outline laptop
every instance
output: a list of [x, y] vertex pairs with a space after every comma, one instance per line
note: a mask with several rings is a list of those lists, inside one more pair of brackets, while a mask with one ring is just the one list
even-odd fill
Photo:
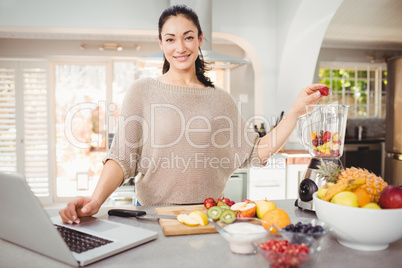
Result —
[[[80, 224], [75, 225], [63, 224], [59, 216], [50, 218], [30, 189], [26, 181], [23, 176], [16, 174], [6, 174], [0, 172], [0, 238], [73, 266], [84, 266], [157, 238], [156, 232], [94, 217], [90, 217], [82, 218]], [[62, 236], [66, 237], [66, 243]]]

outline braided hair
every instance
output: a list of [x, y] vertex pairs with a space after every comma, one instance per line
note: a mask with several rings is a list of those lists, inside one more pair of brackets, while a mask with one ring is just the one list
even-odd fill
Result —
[[[202, 32], [198, 17], [195, 11], [185, 5], [174, 5], [164, 10], [161, 15], [159, 19], [158, 28], [158, 35], [160, 40], [162, 40], [161, 32], [163, 26], [170, 16], [175, 16], [182, 15], [188, 19], [192, 21], [197, 28], [198, 32], [198, 38]], [[199, 81], [207, 87], [215, 87], [212, 81], [205, 74], [205, 72], [211, 69], [206, 65], [208, 64], [204, 60], [201, 49], [199, 47], [199, 54], [195, 62], [196, 75]], [[170, 68], [170, 64], [164, 56], [164, 62], [162, 72], [164, 75]]]

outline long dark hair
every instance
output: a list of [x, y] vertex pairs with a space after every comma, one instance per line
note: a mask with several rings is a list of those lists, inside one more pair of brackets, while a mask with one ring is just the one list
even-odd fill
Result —
[[[161, 15], [159, 19], [158, 27], [158, 31], [159, 39], [162, 40], [161, 32], [163, 26], [170, 16], [175, 16], [182, 15], [188, 19], [192, 21], [197, 28], [198, 32], [198, 36], [199, 38], [202, 32], [198, 17], [195, 11], [185, 5], [174, 5], [164, 10]], [[199, 47], [199, 54], [195, 62], [196, 75], [199, 81], [203, 84], [208, 87], [214, 87], [214, 85], [210, 78], [205, 75], [206, 71], [210, 70], [206, 62], [204, 61], [201, 49]], [[170, 68], [170, 64], [164, 56], [164, 61], [162, 73], [165, 74]]]

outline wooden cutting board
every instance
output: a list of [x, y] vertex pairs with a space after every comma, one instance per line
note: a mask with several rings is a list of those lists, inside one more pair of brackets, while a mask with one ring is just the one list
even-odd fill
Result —
[[[165, 235], [166, 236], [186, 235], [191, 234], [198, 234], [215, 233], [217, 232], [213, 225], [209, 224], [205, 226], [188, 226], [182, 223], [175, 219], [159, 219], [160, 224]], [[207, 209], [202, 205], [190, 205], [186, 206], [162, 207], [155, 208], [155, 213], [161, 215], [171, 215], [188, 214], [193, 211], [198, 210], [206, 213]]]

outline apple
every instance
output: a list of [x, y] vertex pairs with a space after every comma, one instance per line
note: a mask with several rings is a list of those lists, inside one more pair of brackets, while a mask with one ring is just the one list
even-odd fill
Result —
[[204, 205], [205, 207], [207, 203], [211, 202], [215, 202], [215, 200], [211, 197], [207, 198], [204, 200]]
[[256, 212], [258, 219], [259, 217], [261, 220], [265, 213], [271, 210], [276, 208], [276, 204], [272, 201], [267, 200], [265, 199], [266, 200], [261, 200], [256, 203]]
[[251, 200], [247, 199], [246, 199], [241, 202], [251, 202]]
[[228, 202], [232, 201], [228, 198], [224, 198], [222, 201], [227, 204], [228, 204]]
[[380, 207], [382, 208], [391, 209], [395, 209], [402, 208], [402, 188], [397, 186], [392, 185], [388, 185], [388, 186], [384, 188], [380, 196], [379, 203]]
[[256, 212], [256, 204], [253, 202], [238, 202], [231, 206], [231, 210], [237, 212], [238, 212], [238, 214], [237, 216], [242, 218], [245, 217], [254, 217]]
[[372, 203], [368, 203], [361, 207], [361, 208], [374, 209], [381, 209], [381, 208], [377, 203], [371, 202]]
[[209, 208], [217, 205], [214, 201], [212, 202], [208, 202], [205, 204], [204, 205], [208, 210]]
[[245, 202], [239, 202], [234, 204], [229, 208], [233, 211], [236, 212], [237, 212], [241, 209], [239, 208], [242, 208], [246, 206], [248, 204]]
[[215, 202], [217, 205], [219, 202], [223, 202], [224, 201], [220, 198], [218, 198]]
[[256, 213], [256, 204], [254, 202], [251, 202], [247, 203], [245, 207], [244, 207], [239, 210], [239, 215], [240, 213], [241, 217], [254, 217]]

